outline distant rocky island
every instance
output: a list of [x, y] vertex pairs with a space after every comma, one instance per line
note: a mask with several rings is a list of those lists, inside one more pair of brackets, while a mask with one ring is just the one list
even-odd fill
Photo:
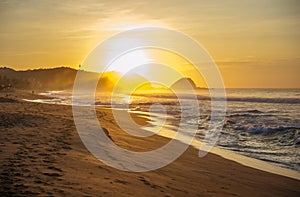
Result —
[[[31, 90], [72, 90], [74, 82], [78, 70], [72, 68], [66, 67], [62, 67], [42, 69], [27, 70], [21, 71], [17, 71], [13, 69], [5, 67], [0, 67], [0, 90], [16, 89]], [[108, 72], [103, 74], [98, 83], [102, 86], [98, 86], [98, 90], [104, 90], [111, 91], [114, 87], [116, 79], [120, 78], [120, 73], [116, 72]], [[140, 83], [144, 83], [144, 89], [153, 89], [151, 83], [141, 76], [137, 74], [135, 74], [127, 78], [126, 77], [121, 81], [120, 86], [121, 89], [129, 85], [131, 79], [132, 80]], [[175, 82], [171, 87], [174, 90], [184, 90], [189, 89], [191, 85], [194, 89], [198, 89], [194, 81], [190, 78], [182, 78]], [[100, 73], [89, 72], [85, 71], [81, 71], [84, 76], [86, 85], [98, 78]], [[189, 82], [190, 86], [187, 84]]]

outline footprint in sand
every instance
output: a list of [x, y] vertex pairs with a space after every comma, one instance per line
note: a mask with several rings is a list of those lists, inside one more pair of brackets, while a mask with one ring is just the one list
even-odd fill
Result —
[[148, 180], [143, 177], [139, 177], [140, 182], [141, 181], [146, 185], [150, 186], [150, 187], [155, 189], [159, 188], [162, 189], [162, 187], [155, 184], [153, 184]]
[[61, 172], [63, 171], [59, 168], [57, 168], [53, 166], [49, 166], [48, 169], [60, 172]]
[[114, 182], [126, 185], [128, 184], [128, 182], [123, 180], [118, 179], [117, 178]]

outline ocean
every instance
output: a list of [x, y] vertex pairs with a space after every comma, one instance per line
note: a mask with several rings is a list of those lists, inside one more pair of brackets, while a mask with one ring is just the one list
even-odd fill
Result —
[[[224, 125], [217, 142], [216, 146], [242, 155], [266, 161], [282, 167], [289, 168], [300, 172], [300, 117], [299, 113], [300, 109], [300, 89], [226, 89], [227, 99], [227, 111]], [[183, 97], [185, 101], [186, 105], [180, 106], [176, 96], [168, 92], [160, 92], [142, 93], [131, 95], [127, 95], [121, 94], [116, 96], [113, 102], [110, 101], [110, 97], [104, 93], [100, 93], [96, 95], [95, 103], [86, 103], [84, 93], [80, 103], [73, 103], [76, 105], [91, 105], [95, 104], [99, 106], [110, 107], [121, 109], [125, 109], [128, 105], [130, 111], [141, 112], [150, 112], [155, 117], [154, 121], [162, 122], [165, 118], [165, 111], [168, 118], [165, 127], [176, 132], [178, 122], [181, 118], [181, 112], [182, 108], [192, 108], [188, 105], [190, 97], [188, 93], [183, 93]], [[210, 116], [210, 98], [207, 90], [197, 90], [198, 101], [200, 110], [200, 117], [193, 115], [192, 110], [188, 118], [183, 119], [183, 123], [187, 126], [198, 125], [198, 129], [195, 137], [200, 140], [203, 140], [209, 124]], [[46, 103], [72, 105], [72, 91], [50, 91], [42, 94], [53, 98], [33, 100], [33, 102], [41, 102]], [[150, 107], [158, 103], [164, 107]], [[184, 134], [189, 135], [189, 130], [187, 129]]]

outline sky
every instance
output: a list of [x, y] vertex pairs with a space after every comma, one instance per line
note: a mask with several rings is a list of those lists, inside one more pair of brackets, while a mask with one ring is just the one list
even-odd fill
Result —
[[51, 67], [66, 66], [77, 68], [93, 48], [102, 41], [119, 32], [140, 26], [155, 26], [171, 28], [189, 35], [204, 46], [216, 63], [222, 75], [225, 87], [230, 88], [300, 88], [299, 76], [300, 70], [300, 1], [294, 0], [262, 0], [258, 1], [248, 0], [241, 1], [235, 0], [214, 0], [208, 1], [196, 0], [182, 1], [174, 0], [156, 1], [136, 0], [126, 1], [122, 0], [102, 1], [69, 1], [43, 0], [29, 1], [0, 0], [0, 66], [6, 66], [19, 70]]

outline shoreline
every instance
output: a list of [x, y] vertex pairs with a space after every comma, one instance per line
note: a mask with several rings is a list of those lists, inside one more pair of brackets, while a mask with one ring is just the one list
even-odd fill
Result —
[[[229, 150], [224, 149], [217, 147], [213, 147], [209, 153], [218, 155], [224, 158], [229, 160], [234, 161], [242, 165], [260, 170], [267, 172], [284, 176], [298, 180], [300, 180], [300, 173], [296, 170], [285, 167], [280, 166], [275, 164], [258, 159], [251, 157], [242, 155]], [[147, 120], [148, 126], [152, 127], [156, 124], [148, 117], [146, 117], [150, 115], [146, 112], [138, 111], [129, 111], [130, 114], [135, 114], [139, 117], [146, 118]], [[175, 132], [172, 130], [163, 128], [163, 131], [156, 133], [161, 136], [169, 139], [173, 139]], [[193, 147], [199, 151], [202, 142], [194, 137], [192, 144], [188, 144]], [[124, 110], [122, 109], [118, 109], [102, 106], [94, 106], [98, 109], [111, 110]], [[46, 103], [44, 104], [57, 105], [61, 105], [72, 106], [67, 104], [53, 103]], [[50, 97], [43, 95], [38, 94], [36, 95], [41, 96], [44, 98], [54, 99], [56, 97]], [[24, 101], [29, 102], [43, 103], [44, 102], [32, 101], [23, 98]], [[148, 131], [152, 132], [153, 128], [144, 128]], [[183, 139], [182, 143], [185, 143]], [[154, 114], [157, 115], [159, 114]]]
[[[300, 174], [298, 171], [288, 168], [282, 167], [278, 165], [251, 157], [242, 155], [229, 150], [224, 149], [217, 147], [213, 147], [209, 153], [207, 154], [215, 154], [222, 157], [222, 158], [237, 162], [238, 163], [245, 166], [271, 173], [280, 175], [284, 176], [298, 180], [300, 180]], [[198, 151], [200, 150], [200, 147], [203, 142], [195, 138], [194, 138], [192, 143], [189, 145], [193, 147]], [[169, 130], [161, 133], [164, 133], [158, 135], [172, 139], [172, 137], [176, 134], [168, 134], [168, 132], [175, 133], [174, 131]]]
[[[256, 196], [297, 196], [300, 191], [300, 181], [290, 178], [262, 171], [258, 169], [248, 167], [231, 160], [225, 159], [218, 155], [210, 153], [203, 158], [198, 158], [198, 150], [191, 146], [174, 162], [162, 168], [150, 172], [136, 173], [120, 171], [110, 167], [99, 161], [86, 150], [79, 137], [73, 121], [72, 110], [70, 106], [33, 103], [21, 101], [24, 95], [14, 91], [9, 98], [19, 101], [15, 103], [5, 102], [0, 102], [0, 118], [4, 118], [5, 124], [1, 126], [2, 133], [1, 142], [1, 185], [0, 194], [33, 195], [43, 194], [50, 195], [67, 195], [71, 196], [78, 195], [127, 196], [147, 194], [153, 196], [241, 196], [252, 194]], [[167, 143], [169, 139], [156, 135], [150, 137], [146, 140], [130, 136], [123, 131], [115, 124], [111, 111], [107, 109], [97, 109], [98, 117], [102, 127], [106, 129], [116, 144], [129, 150], [142, 151], [152, 150]], [[134, 118], [139, 124], [144, 125], [148, 120], [144, 117], [139, 117], [135, 113]], [[26, 96], [34, 98], [34, 94]]]

